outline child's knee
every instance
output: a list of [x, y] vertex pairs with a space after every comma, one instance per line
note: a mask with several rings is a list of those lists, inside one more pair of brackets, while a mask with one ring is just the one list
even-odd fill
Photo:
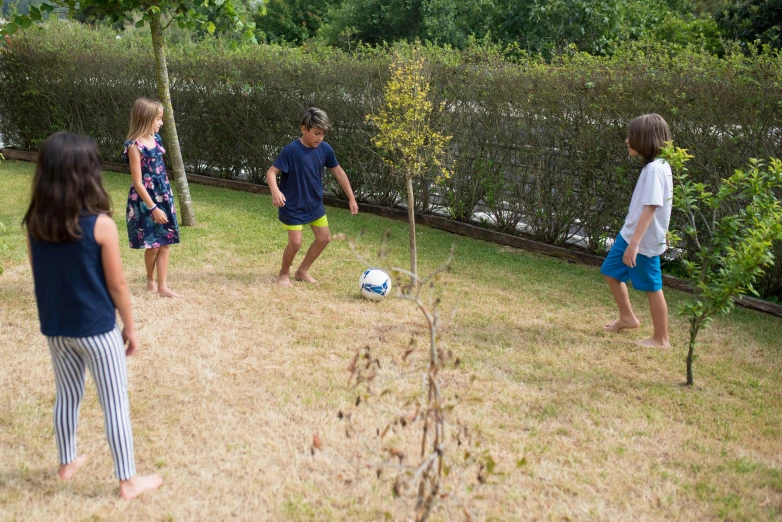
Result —
[[295, 238], [291, 238], [289, 237], [288, 243], [288, 247], [293, 250], [296, 251], [300, 250], [300, 249], [302, 245], [302, 239], [301, 237]]
[[329, 235], [323, 235], [323, 236], [316, 238], [316, 240], [320, 245], [324, 247], [328, 245], [329, 244], [331, 239]]

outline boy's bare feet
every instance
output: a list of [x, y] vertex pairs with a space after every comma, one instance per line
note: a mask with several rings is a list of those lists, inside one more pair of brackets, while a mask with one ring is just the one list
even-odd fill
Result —
[[145, 492], [156, 489], [162, 485], [162, 478], [156, 474], [151, 475], [141, 476], [135, 476], [128, 480], [120, 481], [120, 496], [125, 499], [131, 499]]
[[649, 339], [639, 340], [633, 343], [639, 346], [651, 348], [670, 349], [671, 347], [669, 342], [661, 342], [653, 338], [647, 338]]
[[605, 324], [604, 327], [604, 331], [614, 333], [619, 332], [625, 329], [632, 329], [640, 327], [640, 322], [634, 317], [633, 320], [629, 320], [618, 319]]
[[58, 472], [58, 476], [61, 480], [66, 481], [70, 480], [80, 467], [85, 463], [87, 459], [87, 455], [78, 455], [73, 461], [69, 463], [64, 465], [60, 465]]
[[297, 270], [295, 274], [295, 278], [299, 281], [303, 281], [309, 283], [315, 283], [318, 281], [312, 277], [308, 272], [308, 271]]
[[158, 289], [157, 290], [157, 285], [154, 279], [147, 279], [147, 282], [146, 287], [147, 291], [155, 293]]
[[159, 296], [163, 297], [178, 298], [182, 297], [182, 295], [174, 292], [170, 289], [166, 287], [159, 289], [159, 291], [157, 292]]
[[278, 277], [278, 284], [283, 287], [291, 287], [293, 286], [288, 274], [280, 274]]

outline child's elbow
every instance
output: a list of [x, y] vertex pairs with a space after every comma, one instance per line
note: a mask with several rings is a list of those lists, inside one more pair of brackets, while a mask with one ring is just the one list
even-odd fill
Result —
[[124, 277], [114, 280], [107, 280], [107, 286], [109, 293], [114, 295], [123, 293], [128, 290], [128, 285], [126, 279]]

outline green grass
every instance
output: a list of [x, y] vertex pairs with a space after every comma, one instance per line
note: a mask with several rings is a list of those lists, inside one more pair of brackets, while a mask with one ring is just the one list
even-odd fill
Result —
[[[182, 229], [182, 243], [172, 249], [170, 283], [186, 297], [175, 302], [146, 295], [140, 253], [122, 245], [123, 264], [130, 283], [142, 349], [130, 361], [132, 414], [140, 472], [160, 471], [166, 482], [162, 489], [133, 504], [118, 502], [93, 389], [86, 397], [78, 437], [93, 462], [73, 484], [63, 485], [52, 479], [56, 456], [50, 419], [54, 393], [45, 341], [40, 337], [20, 221], [27, 206], [33, 166], [21, 162], [0, 163], [0, 220], [6, 224], [6, 274], [0, 278], [0, 455], [0, 519], [168, 519], [371, 520], [408, 517], [410, 504], [392, 497], [388, 471], [380, 479], [362, 464], [381, 461], [388, 443], [402, 447], [415, 460], [416, 425], [381, 441], [375, 435], [420, 389], [420, 377], [399, 380], [396, 364], [412, 336], [420, 350], [412, 358], [417, 369], [424, 368], [425, 331], [418, 312], [400, 299], [375, 305], [357, 297], [357, 280], [363, 268], [344, 242], [333, 242], [311, 270], [320, 283], [282, 290], [273, 283], [286, 238], [268, 196], [190, 185], [199, 226]], [[694, 388], [684, 387], [687, 325], [675, 312], [691, 295], [665, 290], [671, 313], [672, 351], [643, 350], [628, 342], [651, 333], [645, 295], [632, 291], [632, 303], [643, 324], [639, 331], [610, 336], [600, 326], [615, 315], [613, 300], [597, 269], [419, 227], [419, 264], [422, 274], [439, 265], [455, 247], [454, 270], [443, 278], [443, 315], [457, 307], [455, 318], [442, 333], [439, 343], [459, 356], [463, 366], [443, 372], [444, 395], [459, 402], [448, 424], [464, 423], [496, 460], [499, 473], [468, 491], [456, 488], [479, 519], [691, 519], [773, 520], [782, 515], [782, 356], [780, 319], [740, 308], [701, 333]], [[392, 263], [407, 265], [407, 224], [329, 207], [331, 231], [353, 237], [365, 231], [358, 248], [374, 260], [383, 232], [389, 228]], [[356, 390], [348, 388], [346, 367], [355, 350], [368, 344], [383, 362], [382, 385], [392, 392], [355, 408]], [[130, 176], [107, 172], [104, 182], [112, 197], [121, 239], [125, 235], [124, 208]], [[311, 453], [312, 433], [320, 434], [325, 450]], [[352, 412], [351, 438], [337, 412]], [[434, 518], [446, 519], [445, 506]]]

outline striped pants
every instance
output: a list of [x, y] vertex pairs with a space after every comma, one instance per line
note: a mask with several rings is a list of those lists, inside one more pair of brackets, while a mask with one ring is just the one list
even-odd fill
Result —
[[90, 337], [47, 337], [55, 374], [56, 386], [56, 397], [54, 413], [54, 426], [60, 464], [68, 464], [76, 458], [76, 434], [79, 410], [84, 393], [85, 367], [89, 368], [97, 387], [99, 401], [103, 411], [106, 434], [115, 465], [115, 475], [121, 480], [127, 480], [135, 475], [134, 453], [127, 388], [127, 371], [125, 350], [120, 330], [117, 326], [113, 331]]

